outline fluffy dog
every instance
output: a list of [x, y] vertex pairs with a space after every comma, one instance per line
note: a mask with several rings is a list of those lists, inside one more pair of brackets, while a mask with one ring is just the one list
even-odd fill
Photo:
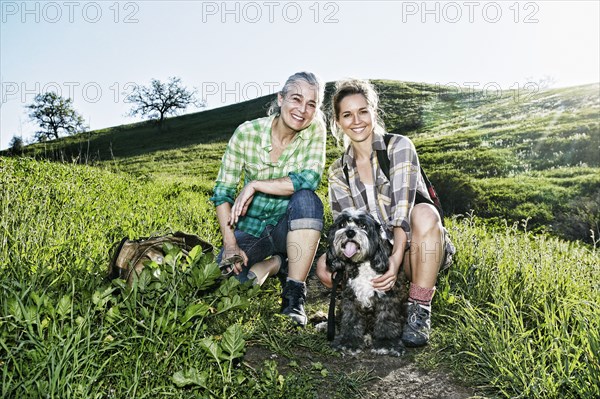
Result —
[[346, 210], [336, 218], [329, 232], [326, 260], [328, 270], [334, 273], [343, 273], [342, 283], [343, 289], [340, 308], [341, 318], [339, 332], [332, 345], [335, 349], [352, 353], [356, 353], [368, 346], [370, 336], [372, 343], [372, 352], [400, 356], [405, 352], [401, 339], [403, 324], [402, 307], [405, 289], [398, 280], [392, 289], [386, 292], [375, 290], [370, 280], [385, 273], [388, 269], [388, 261], [391, 248], [387, 240], [383, 239], [379, 223], [368, 213]]

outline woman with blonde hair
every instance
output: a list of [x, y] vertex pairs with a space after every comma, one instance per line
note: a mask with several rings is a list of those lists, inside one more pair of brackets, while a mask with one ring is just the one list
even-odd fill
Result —
[[[330, 166], [328, 178], [330, 206], [334, 219], [345, 209], [354, 209], [368, 212], [382, 225], [383, 231], [393, 248], [389, 260], [389, 270], [384, 274], [372, 280], [373, 289], [385, 292], [395, 286], [399, 273], [403, 270], [410, 282], [406, 322], [403, 329], [402, 340], [406, 346], [416, 347], [425, 345], [429, 341], [431, 308], [438, 272], [452, 258], [446, 254], [453, 249], [442, 223], [441, 216], [431, 199], [420, 171], [420, 165], [415, 146], [409, 138], [401, 135], [390, 135], [389, 141], [384, 139], [386, 132], [378, 113], [378, 95], [372, 84], [363, 80], [351, 79], [338, 82], [332, 97], [332, 116], [331, 129], [337, 139], [345, 141], [344, 155]], [[317, 261], [317, 275], [325, 286], [332, 287], [332, 276], [326, 267], [324, 255]], [[379, 164], [377, 151], [385, 150], [389, 159], [389, 179]]]

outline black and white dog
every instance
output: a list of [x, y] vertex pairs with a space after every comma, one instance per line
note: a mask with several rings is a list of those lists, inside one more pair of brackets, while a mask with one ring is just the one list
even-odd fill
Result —
[[329, 231], [326, 261], [328, 270], [334, 273], [343, 273], [342, 283], [343, 289], [340, 308], [341, 318], [339, 333], [331, 345], [336, 349], [356, 354], [369, 345], [369, 337], [372, 342], [372, 351], [376, 353], [400, 356], [405, 352], [401, 340], [403, 321], [402, 305], [405, 299], [405, 289], [401, 283], [397, 281], [394, 287], [386, 292], [375, 290], [370, 280], [385, 273], [388, 269], [389, 256], [391, 248], [389, 242], [382, 237], [379, 223], [368, 213], [346, 210], [336, 218]]

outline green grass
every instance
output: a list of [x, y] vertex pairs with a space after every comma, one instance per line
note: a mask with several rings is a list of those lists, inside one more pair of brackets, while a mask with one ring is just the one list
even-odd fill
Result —
[[[299, 361], [296, 373], [282, 375], [273, 363], [259, 364], [249, 368], [240, 364], [247, 341], [271, 347], [275, 352], [291, 356], [296, 348], [332, 355], [324, 336], [317, 335], [313, 329], [294, 333], [288, 319], [278, 315], [278, 283], [271, 281], [260, 291], [239, 285], [234, 278], [220, 285], [216, 279], [220, 275], [212, 254], [194, 257], [184, 266], [176, 253], [166, 257], [159, 277], [153, 276], [147, 268], [131, 291], [118, 281], [112, 284], [105, 279], [111, 246], [123, 236], [137, 237], [179, 229], [196, 233], [216, 245], [218, 227], [206, 193], [177, 183], [155, 182], [90, 167], [26, 160], [6, 160], [0, 160], [0, 195], [2, 207], [0, 221], [0, 371], [2, 382], [1, 397], [54, 397], [59, 398], [188, 396], [203, 395], [210, 397], [281, 397], [304, 398], [315, 394], [325, 377]], [[281, 396], [274, 396], [272, 389], [279, 390]], [[341, 383], [340, 393], [347, 388]]]
[[440, 292], [436, 299], [437, 308], [442, 309], [435, 321], [440, 325], [439, 340], [435, 341], [443, 362], [448, 362], [472, 383], [488, 386], [494, 393], [509, 397], [564, 398], [598, 397], [600, 393], [600, 287], [598, 250], [548, 237], [519, 231], [519, 227], [526, 229], [526, 224], [492, 230], [476, 219], [467, 219], [460, 223], [452, 225], [451, 232], [457, 239], [458, 258], [450, 273], [437, 285]]
[[[311, 354], [309, 358], [333, 358], [324, 335], [310, 327], [304, 330], [292, 329], [288, 320], [278, 315], [279, 282], [271, 280], [260, 290], [242, 286], [233, 280], [219, 285], [215, 279], [219, 272], [211, 256], [193, 257], [191, 268], [183, 266], [176, 252], [164, 262], [160, 279], [147, 272], [132, 290], [104, 280], [111, 245], [124, 236], [137, 237], [170, 230], [192, 231], [218, 246], [218, 226], [205, 191], [180, 181], [164, 182], [96, 168], [20, 159], [0, 159], [0, 238], [0, 369], [3, 397], [38, 397], [42, 395], [59, 398], [189, 396], [211, 397], [312, 398], [325, 388], [332, 397], [359, 397], [370, 375], [337, 371], [300, 354]], [[491, 396], [556, 398], [597, 397], [600, 374], [598, 359], [600, 320], [600, 252], [595, 248], [529, 232], [521, 225], [490, 228], [476, 217], [448, 219], [448, 226], [459, 251], [454, 267], [440, 280], [436, 297], [432, 345], [421, 354], [432, 364], [444, 363], [473, 386], [485, 386]], [[262, 347], [279, 355], [281, 360], [250, 365], [242, 361], [249, 346]], [[326, 310], [327, 303], [308, 303], [308, 313]], [[190, 276], [200, 272], [209, 288]]]
[[[370, 375], [332, 370], [312, 359], [334, 357], [323, 336], [312, 328], [294, 330], [278, 313], [279, 283], [271, 279], [259, 292], [231, 282], [199, 290], [190, 274], [215, 270], [211, 257], [197, 258], [194, 268], [185, 268], [175, 253], [159, 281], [148, 273], [133, 291], [104, 281], [111, 245], [125, 236], [136, 237], [177, 230], [195, 233], [216, 246], [220, 244], [219, 228], [209, 198], [227, 139], [240, 122], [263, 115], [267, 97], [228, 107], [169, 119], [161, 131], [150, 123], [122, 126], [27, 147], [26, 154], [39, 160], [0, 158], [0, 350], [1, 396], [76, 398], [111, 397], [315, 397], [325, 387], [331, 397], [359, 397]], [[496, 97], [416, 83], [377, 81], [388, 130], [411, 136], [442, 199], [452, 237], [459, 250], [454, 267], [439, 282], [435, 298], [432, 343], [419, 357], [425, 364], [448, 366], [469, 384], [480, 387], [493, 397], [579, 398], [599, 396], [600, 264], [600, 160], [597, 155], [600, 142], [598, 85], [553, 90], [516, 98], [512, 91]], [[242, 354], [254, 346], [277, 354], [280, 359], [249, 365]], [[331, 139], [328, 143], [327, 166], [341, 153]], [[308, 303], [308, 312], [326, 311], [327, 303]], [[317, 192], [326, 203], [327, 186], [323, 183]], [[326, 226], [331, 223], [331, 213], [326, 211]], [[46, 158], [67, 163], [41, 161]]]

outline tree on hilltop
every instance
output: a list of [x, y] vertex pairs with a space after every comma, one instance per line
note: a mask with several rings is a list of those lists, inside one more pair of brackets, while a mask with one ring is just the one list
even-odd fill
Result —
[[163, 83], [159, 80], [153, 78], [149, 86], [135, 86], [127, 98], [128, 102], [134, 104], [129, 113], [130, 116], [140, 115], [149, 119], [157, 120], [161, 127], [166, 116], [170, 115], [174, 115], [190, 106], [194, 106], [200, 108], [206, 105], [197, 98], [195, 90], [189, 90], [181, 84], [181, 78], [171, 77], [167, 83]]
[[61, 132], [70, 135], [85, 131], [87, 127], [83, 118], [73, 107], [71, 98], [64, 98], [56, 93], [52, 92], [47, 92], [36, 95], [34, 102], [26, 107], [29, 111], [29, 118], [38, 124], [41, 129], [35, 133], [35, 139], [40, 142], [49, 139], [58, 139]]
[[22, 154], [24, 146], [24, 143], [22, 137], [18, 136], [14, 135], [16, 136], [13, 136], [9, 144], [9, 154], [13, 156], [20, 155]]

